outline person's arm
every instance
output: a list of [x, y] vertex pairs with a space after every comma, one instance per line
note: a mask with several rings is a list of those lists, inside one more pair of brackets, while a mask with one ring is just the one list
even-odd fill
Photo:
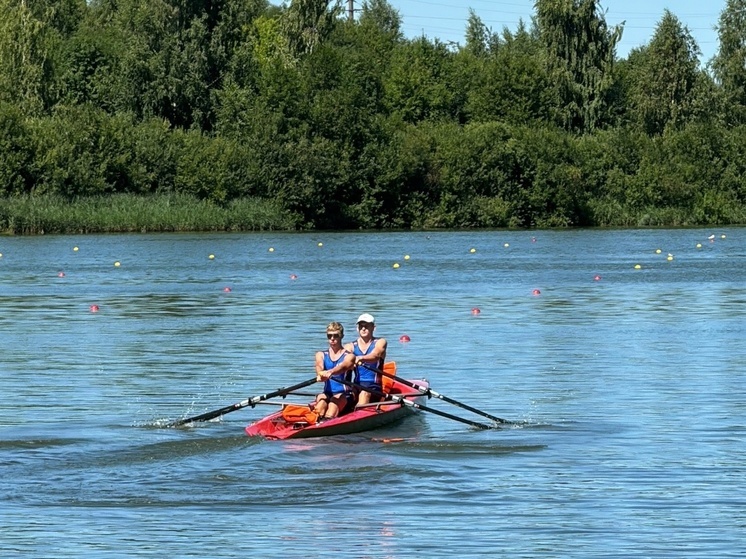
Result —
[[325, 380], [323, 375], [324, 371], [324, 365], [323, 352], [320, 351], [315, 353], [315, 365], [317, 382]]
[[375, 339], [374, 349], [366, 355], [356, 356], [355, 364], [363, 364], [371, 362], [376, 362], [380, 360], [385, 360], [387, 345], [387, 341], [382, 338]]
[[324, 370], [323, 365], [323, 355], [319, 358], [317, 353], [317, 379], [319, 376], [323, 380], [329, 379], [332, 376], [348, 370], [354, 367], [355, 363], [355, 357], [352, 353], [347, 353], [341, 363], [328, 370]]

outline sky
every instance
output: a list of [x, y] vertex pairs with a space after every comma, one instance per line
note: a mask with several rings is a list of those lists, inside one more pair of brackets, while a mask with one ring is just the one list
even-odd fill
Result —
[[[534, 11], [534, 0], [388, 0], [389, 4], [398, 11], [402, 19], [402, 31], [408, 39], [423, 35], [431, 39], [437, 38], [444, 42], [454, 41], [464, 45], [464, 34], [471, 7], [483, 23], [494, 32], [500, 32], [505, 27], [514, 32], [521, 18], [529, 25]], [[602, 0], [601, 5], [606, 11], [606, 22], [610, 26], [625, 22], [622, 38], [617, 48], [617, 57], [625, 58], [631, 49], [648, 43], [652, 37], [656, 27], [666, 9], [673, 13], [689, 30], [702, 52], [700, 62], [703, 66], [715, 55], [718, 48], [716, 27], [720, 14], [726, 5], [726, 0]], [[362, 7], [362, 0], [354, 0], [355, 9]], [[342, 3], [347, 7], [347, 0]]]

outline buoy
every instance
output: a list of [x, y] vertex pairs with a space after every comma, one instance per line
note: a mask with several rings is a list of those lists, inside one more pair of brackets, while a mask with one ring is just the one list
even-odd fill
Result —
[[534, 296], [538, 296], [541, 295], [541, 291], [538, 289], [534, 289], [532, 292], [532, 293]]
[[395, 269], [398, 269], [400, 266], [400, 264], [398, 263], [394, 263], [392, 267]]
[[211, 260], [215, 259], [215, 255], [213, 254], [211, 254], [207, 257]]
[[656, 254], [660, 254], [662, 252], [661, 249], [656, 249]]
[[319, 242], [318, 245], [318, 247], [323, 247], [323, 243], [321, 242]]
[[402, 343], [406, 343], [411, 341], [411, 338], [407, 335], [405, 334], [400, 337], [399, 340]]
[[95, 313], [99, 311], [99, 306], [94, 304], [89, 307], [90, 311], [90, 312]]
[[471, 309], [471, 314], [474, 315], [479, 315], [481, 312], [482, 311], [478, 308], [476, 307]]
[[510, 246], [509, 243], [505, 242], [507, 243], [504, 243], [504, 247], [507, 248]]
[[226, 286], [226, 287], [223, 288], [223, 292], [230, 292], [232, 291], [231, 287]]
[[637, 264], [634, 267], [634, 269], [638, 270], [642, 268], [641, 265]]
[[721, 239], [726, 239], [726, 235], [724, 234], [722, 234], [721, 237]]
[[475, 253], [476, 251], [476, 249], [475, 248], [471, 248], [470, 251], [470, 253]]
[[120, 267], [121, 265], [119, 261], [115, 261], [114, 264], [115, 267]]
[[701, 243], [697, 243], [696, 248], [700, 249], [701, 247], [702, 249], [702, 245]]
[[299, 277], [295, 274], [291, 274], [290, 277], [291, 280], [297, 280], [297, 277]]
[[61, 272], [58, 272], [57, 276], [60, 278], [64, 278], [65, 277], [65, 273], [63, 271], [59, 271]]
[[409, 255], [405, 255], [404, 258], [404, 260], [409, 260], [410, 258], [410, 256]]
[[594, 281], [600, 281], [602, 279], [600, 275], [595, 275], [594, 277]]
[[537, 241], [536, 237], [532, 237], [531, 242], [535, 243]]
[[674, 259], [673, 255], [669, 254], [667, 257], [668, 262], [669, 261], [672, 261]]
[[73, 251], [76, 252], [80, 249], [76, 246], [74, 248], [73, 246]]
[[274, 248], [273, 247], [269, 247], [268, 251], [270, 252], [274, 252]]

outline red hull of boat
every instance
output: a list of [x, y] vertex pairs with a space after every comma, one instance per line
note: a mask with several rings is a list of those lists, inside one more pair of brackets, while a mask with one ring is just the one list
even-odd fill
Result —
[[[281, 411], [274, 413], [259, 420], [246, 427], [245, 431], [248, 436], [258, 436], [270, 439], [290, 439], [331, 436], [356, 433], [376, 429], [397, 422], [406, 417], [416, 413], [415, 408], [401, 403], [383, 402], [377, 405], [359, 408], [348, 414], [316, 424], [298, 423], [289, 423], [284, 420]], [[404, 396], [409, 401], [420, 404], [424, 403], [426, 396], [412, 388], [395, 382], [390, 393]], [[427, 381], [417, 380], [412, 382], [418, 384], [424, 389], [428, 388]]]

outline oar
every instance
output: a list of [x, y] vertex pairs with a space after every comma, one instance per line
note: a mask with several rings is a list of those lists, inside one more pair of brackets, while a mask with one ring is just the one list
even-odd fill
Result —
[[291, 392], [316, 383], [318, 378], [314, 377], [301, 383], [288, 387], [279, 389], [270, 393], [249, 398], [237, 403], [212, 411], [204, 413], [200, 415], [184, 419], [178, 420], [170, 424], [172, 427], [200, 421], [207, 421], [248, 406], [254, 407], [258, 403], [271, 398], [279, 396], [284, 396]]
[[398, 403], [423, 411], [431, 413], [475, 427], [482, 429], [493, 429], [493, 426], [459, 417], [412, 401], [395, 394], [388, 394], [381, 391], [343, 380], [335, 379], [342, 384], [358, 389], [367, 391], [373, 394], [384, 397], [386, 399]]
[[505, 424], [510, 422], [504, 419], [492, 415], [488, 413], [443, 395], [429, 388], [424, 388], [421, 386], [402, 378], [367, 364], [366, 367], [382, 375], [393, 379], [401, 383], [418, 390], [425, 395], [431, 395], [444, 401], [485, 417], [499, 423]]

